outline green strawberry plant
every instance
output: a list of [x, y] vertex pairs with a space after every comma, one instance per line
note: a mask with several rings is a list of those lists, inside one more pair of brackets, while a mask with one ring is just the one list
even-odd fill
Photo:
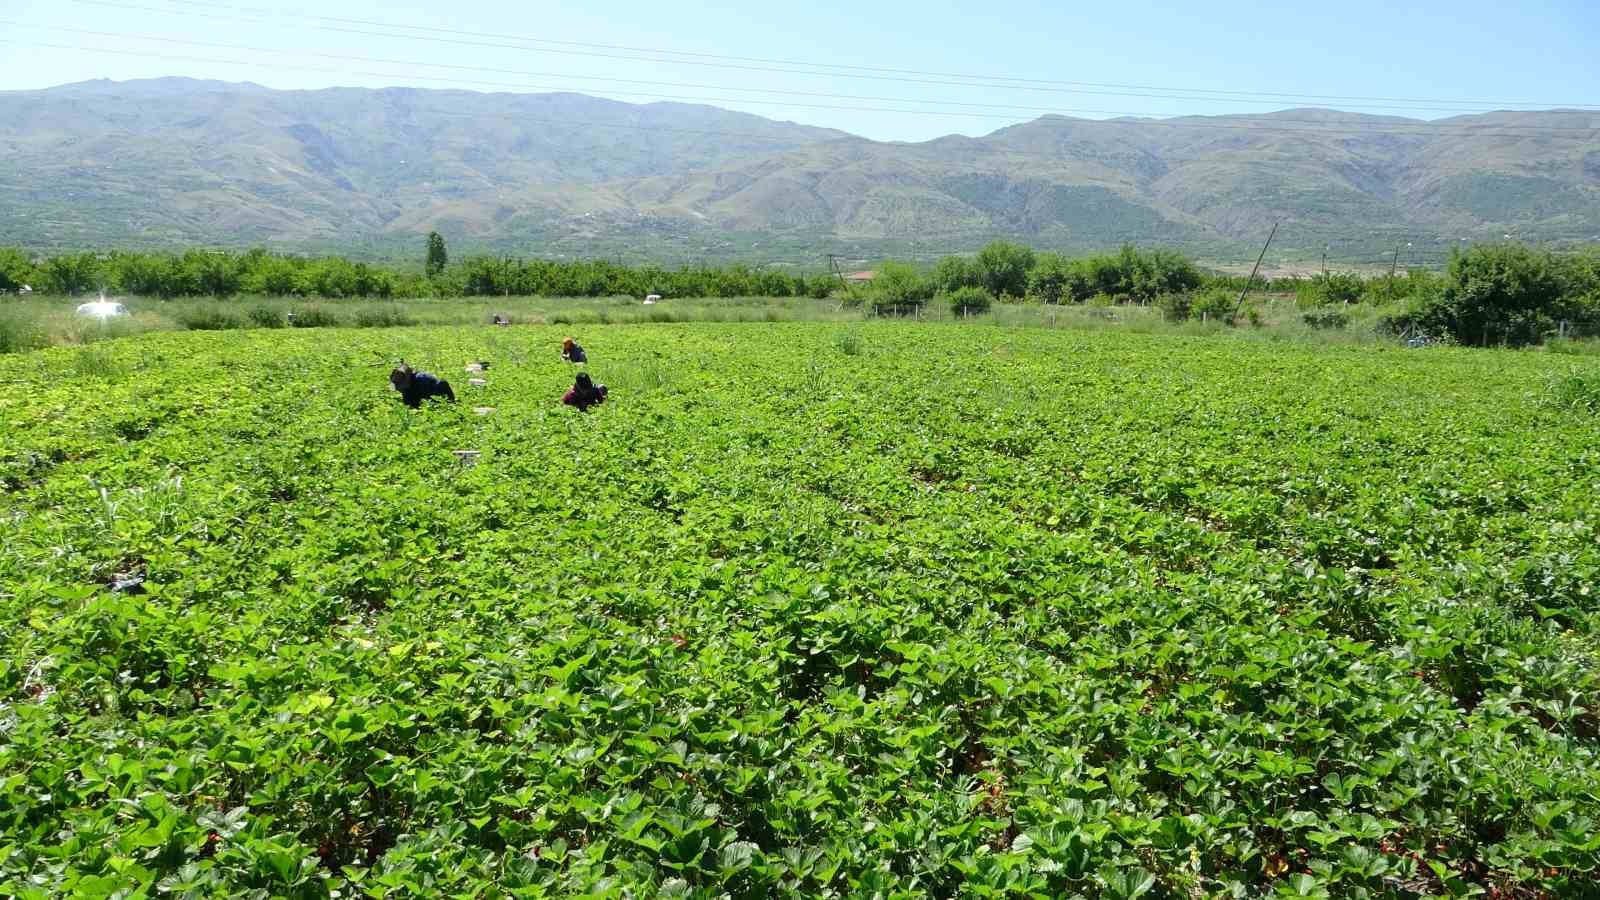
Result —
[[[1206, 896], [1582, 896], [1600, 891], [1599, 435], [1593, 417], [1546, 403], [1539, 389], [1560, 367], [1538, 354], [1282, 347], [1238, 341], [891, 323], [808, 324], [604, 326], [583, 339], [611, 399], [582, 416], [556, 402], [572, 380], [552, 328], [167, 333], [0, 359], [0, 896], [939, 896], [1152, 898]], [[373, 361], [403, 357], [448, 377], [465, 361], [495, 361], [460, 404], [404, 408]]]

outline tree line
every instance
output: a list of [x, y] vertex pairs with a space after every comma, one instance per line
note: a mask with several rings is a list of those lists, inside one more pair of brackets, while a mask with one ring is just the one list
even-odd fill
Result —
[[[26, 284], [43, 293], [77, 295], [98, 290], [164, 298], [248, 295], [348, 298], [515, 296], [826, 297], [861, 303], [880, 315], [913, 313], [930, 303], [943, 303], [959, 315], [982, 314], [994, 303], [1016, 302], [1156, 305], [1171, 320], [1201, 318], [1232, 323], [1249, 278], [1206, 272], [1178, 251], [1125, 246], [1116, 252], [1072, 258], [996, 240], [970, 256], [946, 256], [930, 267], [891, 260], [881, 262], [868, 285], [845, 285], [835, 273], [792, 273], [739, 265], [683, 267], [628, 266], [603, 260], [558, 260], [473, 256], [451, 263], [442, 236], [429, 234], [421, 271], [378, 266], [337, 257], [298, 257], [256, 249], [244, 252], [191, 250], [180, 253], [71, 253], [35, 260], [17, 248], [0, 248], [0, 292], [14, 292]], [[1470, 345], [1527, 345], [1554, 333], [1585, 335], [1600, 332], [1600, 255], [1562, 255], [1513, 243], [1476, 245], [1455, 252], [1443, 274], [1417, 270], [1373, 278], [1350, 272], [1327, 272], [1308, 278], [1254, 280], [1250, 288], [1296, 295], [1307, 323], [1320, 327], [1344, 327], [1352, 304], [1375, 304], [1386, 310], [1380, 322], [1397, 334], [1420, 334]]]
[[1581, 337], [1600, 334], [1600, 253], [1560, 254], [1512, 242], [1479, 244], [1455, 251], [1442, 274], [1420, 269], [1371, 277], [1352, 272], [1325, 272], [1305, 278], [1260, 279], [1204, 272], [1182, 254], [1161, 248], [1146, 250], [1125, 246], [1117, 252], [1070, 259], [1007, 242], [993, 242], [971, 257], [949, 255], [925, 272], [907, 264], [887, 262], [880, 267], [868, 299], [881, 313], [907, 312], [930, 302], [945, 302], [955, 314], [982, 313], [995, 301], [1158, 305], [1169, 320], [1205, 319], [1232, 324], [1239, 313], [1245, 289], [1294, 294], [1307, 325], [1333, 329], [1349, 324], [1349, 307], [1364, 303], [1382, 309], [1377, 325], [1389, 333], [1476, 346], [1527, 346], [1554, 335]]
[[642, 296], [652, 293], [675, 297], [802, 296], [825, 297], [840, 285], [834, 274], [794, 274], [739, 265], [679, 268], [631, 267], [603, 260], [566, 261], [477, 256], [447, 265], [444, 244], [431, 241], [424, 272], [378, 266], [337, 257], [297, 257], [256, 249], [240, 253], [197, 249], [172, 254], [128, 252], [63, 254], [35, 260], [16, 248], [0, 248], [0, 291], [14, 292], [26, 285], [41, 293], [75, 296], [100, 291], [165, 298], [204, 297], [224, 298], [239, 295], [315, 297], [329, 299], [360, 298], [488, 296]]

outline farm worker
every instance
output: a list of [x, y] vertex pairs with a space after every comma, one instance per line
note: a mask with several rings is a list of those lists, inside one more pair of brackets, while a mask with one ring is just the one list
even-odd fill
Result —
[[562, 343], [562, 360], [574, 363], [586, 363], [586, 355], [581, 347], [570, 337], [566, 337]]
[[448, 382], [430, 373], [416, 371], [410, 366], [402, 361], [400, 366], [392, 371], [390, 377], [391, 384], [399, 391], [406, 405], [417, 409], [425, 398], [443, 396], [450, 402], [455, 402], [455, 396]]
[[574, 385], [563, 397], [561, 402], [566, 405], [577, 407], [581, 412], [585, 412], [589, 406], [603, 403], [607, 396], [607, 389], [605, 385], [595, 385], [587, 372], [579, 372], [576, 377]]

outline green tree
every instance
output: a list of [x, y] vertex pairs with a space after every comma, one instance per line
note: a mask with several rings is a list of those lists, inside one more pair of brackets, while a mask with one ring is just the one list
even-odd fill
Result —
[[425, 273], [431, 277], [440, 274], [446, 267], [448, 260], [448, 255], [443, 237], [436, 231], [430, 231], [427, 240], [427, 246], [425, 266]]
[[1330, 272], [1316, 274], [1302, 287], [1298, 290], [1298, 302], [1303, 306], [1312, 306], [1330, 304], [1345, 304], [1359, 302], [1366, 290], [1366, 282], [1359, 274], [1353, 273]]
[[27, 255], [16, 247], [0, 247], [0, 291], [15, 291], [24, 285], [31, 285], [35, 278], [34, 268]]
[[940, 259], [933, 270], [932, 280], [936, 290], [941, 293], [952, 292], [963, 287], [977, 287], [982, 285], [982, 275], [975, 261], [961, 256], [947, 256]]
[[915, 311], [935, 295], [934, 283], [910, 264], [889, 260], [879, 266], [872, 281], [871, 302], [874, 309], [880, 312], [900, 312]]
[[92, 253], [58, 255], [49, 259], [43, 269], [43, 280], [45, 289], [53, 293], [76, 295], [96, 287], [101, 277], [99, 259]]
[[1556, 329], [1556, 321], [1582, 313], [1580, 297], [1570, 292], [1571, 263], [1564, 265], [1548, 252], [1535, 251], [1518, 243], [1477, 245], [1452, 255], [1441, 290], [1413, 297], [1407, 311], [1388, 320], [1391, 327], [1402, 331], [1413, 326], [1435, 334], [1447, 334], [1460, 344], [1482, 346], [1501, 344], [1521, 346], [1540, 342], [1545, 334]]
[[238, 292], [240, 281], [238, 260], [230, 254], [221, 251], [191, 250], [183, 255], [182, 266], [186, 274], [186, 281], [192, 285], [194, 293], [218, 297], [228, 297]]
[[1003, 241], [994, 241], [979, 251], [976, 260], [981, 286], [995, 297], [1009, 296], [1022, 298], [1027, 292], [1028, 274], [1034, 263], [1034, 252], [1026, 246]]
[[1028, 277], [1027, 297], [1051, 304], [1061, 303], [1064, 299], [1073, 300], [1069, 290], [1069, 285], [1072, 269], [1068, 261], [1059, 254], [1046, 252], [1038, 255]]

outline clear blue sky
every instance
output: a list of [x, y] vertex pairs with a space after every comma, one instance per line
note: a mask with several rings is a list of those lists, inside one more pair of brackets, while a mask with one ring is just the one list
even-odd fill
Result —
[[[287, 0], [279, 7], [266, 0], [0, 0], [0, 89], [36, 88], [96, 78], [122, 79], [174, 75], [255, 82], [276, 88], [401, 85], [513, 91], [571, 90], [633, 102], [687, 98], [775, 118], [835, 127], [878, 139], [919, 140], [950, 133], [981, 134], [1052, 111], [1081, 116], [1255, 113], [1297, 105], [1428, 118], [1527, 104], [1600, 104], [1600, 11], [1593, 0], [1392, 2], [1151, 2], [956, 4], [819, 0], [804, 4], [615, 0], [579, 3], [499, 2], [495, 0]], [[832, 69], [829, 75], [769, 70], [856, 66], [1058, 82], [1046, 85], [976, 85], [965, 79]], [[804, 65], [729, 60], [729, 56], [793, 61]], [[1273, 92], [1282, 96], [1239, 96], [1215, 92]], [[648, 53], [573, 44], [644, 48]]]

